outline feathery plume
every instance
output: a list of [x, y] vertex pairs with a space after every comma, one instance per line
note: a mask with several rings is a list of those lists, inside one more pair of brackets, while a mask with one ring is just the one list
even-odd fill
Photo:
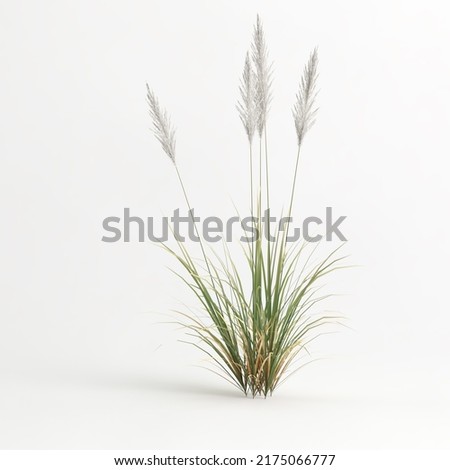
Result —
[[153, 122], [153, 132], [155, 136], [160, 143], [165, 153], [167, 154], [174, 164], [176, 164], [175, 159], [175, 130], [172, 125], [170, 118], [166, 110], [162, 109], [156, 96], [147, 84], [147, 99], [149, 106], [150, 115]]
[[300, 145], [305, 134], [312, 126], [315, 122], [315, 116], [318, 110], [317, 108], [313, 108], [317, 94], [316, 90], [316, 86], [318, 75], [318, 52], [316, 47], [311, 54], [309, 60], [304, 69], [302, 78], [299, 86], [299, 90], [296, 96], [296, 102], [293, 110], [293, 114], [298, 141], [298, 145]]
[[268, 52], [266, 44], [265, 37], [261, 21], [259, 15], [257, 15], [257, 21], [254, 28], [252, 48], [252, 58], [256, 73], [256, 94], [255, 99], [257, 110], [257, 124], [258, 132], [261, 137], [266, 124], [268, 111], [271, 99], [271, 76], [272, 74], [271, 67], [268, 63]]
[[245, 129], [250, 145], [252, 142], [255, 131], [257, 122], [256, 105], [256, 76], [251, 63], [249, 53], [247, 53], [244, 66], [244, 69], [239, 89], [241, 98], [237, 105], [240, 118]]

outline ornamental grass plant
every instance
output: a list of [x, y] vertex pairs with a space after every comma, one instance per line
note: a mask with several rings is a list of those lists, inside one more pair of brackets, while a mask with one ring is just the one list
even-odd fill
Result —
[[[288, 239], [289, 222], [273, 230], [269, 237], [263, 237], [262, 215], [267, 211], [270, 217], [270, 161], [267, 146], [267, 118], [272, 97], [272, 70], [262, 24], [258, 15], [254, 28], [252, 44], [246, 56], [239, 91], [238, 114], [242, 122], [248, 145], [250, 208], [256, 236], [253, 241], [242, 245], [242, 254], [245, 258], [246, 270], [241, 269], [225, 243], [223, 255], [219, 256], [201, 237], [195, 220], [193, 224], [200, 244], [202, 259], [198, 259], [191, 254], [185, 244], [177, 240], [174, 249], [164, 244], [165, 249], [174, 256], [182, 269], [178, 276], [187, 286], [197, 300], [202, 312], [202, 316], [178, 311], [181, 324], [187, 329], [188, 342], [206, 353], [216, 365], [216, 372], [241, 390], [244, 394], [269, 396], [295, 369], [294, 362], [323, 331], [324, 325], [339, 321], [338, 316], [315, 313], [317, 305], [330, 296], [319, 294], [323, 278], [342, 266], [343, 256], [337, 256], [337, 249], [313, 263], [314, 246], [309, 242], [290, 243]], [[287, 217], [292, 217], [302, 144], [308, 132], [315, 122], [318, 70], [318, 52], [315, 48], [304, 68], [292, 112], [296, 137], [296, 156], [293, 162], [293, 176], [290, 189]], [[175, 131], [168, 114], [161, 106], [153, 91], [147, 86], [147, 98], [154, 134], [174, 166], [188, 210], [193, 209], [177, 163]]]

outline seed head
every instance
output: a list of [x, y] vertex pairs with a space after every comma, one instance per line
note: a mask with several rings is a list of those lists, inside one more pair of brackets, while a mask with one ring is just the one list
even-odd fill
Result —
[[312, 126], [315, 122], [315, 117], [318, 109], [314, 108], [315, 100], [317, 95], [316, 86], [318, 75], [318, 53], [316, 47], [311, 54], [309, 60], [304, 69], [296, 98], [296, 102], [293, 109], [293, 116], [299, 145], [300, 145], [306, 133]]
[[172, 125], [167, 111], [161, 108], [157, 98], [147, 83], [147, 99], [149, 106], [149, 110], [153, 125], [153, 132], [155, 136], [160, 143], [164, 151], [175, 165], [175, 130]]

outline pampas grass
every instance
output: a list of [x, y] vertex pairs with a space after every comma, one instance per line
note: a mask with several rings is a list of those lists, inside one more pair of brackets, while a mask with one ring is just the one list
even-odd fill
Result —
[[[272, 92], [272, 70], [262, 23], [258, 15], [253, 34], [253, 40], [245, 59], [239, 90], [238, 112], [248, 143], [251, 214], [258, 237], [242, 249], [248, 270], [239, 269], [225, 242], [223, 256], [215, 255], [212, 248], [206, 250], [204, 241], [199, 237], [203, 260], [198, 260], [191, 255], [185, 245], [177, 240], [176, 248], [164, 247], [178, 261], [185, 274], [178, 274], [198, 301], [203, 317], [180, 311], [180, 322], [186, 329], [190, 344], [203, 351], [217, 367], [214, 371], [241, 390], [244, 394], [269, 396], [295, 369], [294, 362], [323, 331], [324, 325], [338, 321], [339, 317], [316, 312], [318, 305], [330, 295], [320, 295], [321, 281], [332, 272], [343, 267], [342, 259], [335, 250], [319, 261], [312, 262], [314, 251], [308, 243], [288, 244], [288, 226], [278, 227], [272, 235], [273, 241], [262, 237], [262, 215], [265, 209], [270, 210], [269, 157], [267, 145], [267, 125]], [[293, 109], [294, 127], [297, 139], [297, 150], [289, 199], [288, 218], [292, 213], [299, 165], [301, 144], [315, 120], [318, 70], [318, 54], [315, 48], [304, 69]], [[147, 85], [147, 97], [154, 133], [164, 151], [174, 164], [188, 209], [192, 209], [175, 157], [175, 132], [167, 112], [162, 109], [155, 95]], [[194, 221], [197, 237], [198, 231]]]

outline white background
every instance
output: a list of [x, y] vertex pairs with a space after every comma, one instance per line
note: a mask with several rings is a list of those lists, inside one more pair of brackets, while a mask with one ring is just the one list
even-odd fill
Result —
[[[450, 429], [450, 321], [448, 300], [449, 224], [448, 215], [450, 36], [446, 3], [435, 1], [231, 1], [55, 2], [0, 2], [0, 156], [1, 229], [0, 234], [0, 448], [56, 449], [211, 448], [448, 448]], [[225, 217], [234, 214], [232, 201], [245, 210], [248, 187], [246, 142], [235, 108], [238, 82], [257, 11], [261, 14], [275, 67], [273, 104], [268, 126], [274, 192], [280, 204], [286, 200], [296, 149], [291, 109], [303, 65], [314, 45], [320, 46], [320, 116], [305, 145], [295, 215], [321, 215], [327, 205], [348, 217], [343, 227], [350, 241], [344, 249], [359, 267], [330, 279], [330, 290], [344, 294], [333, 301], [333, 307], [346, 314], [353, 329], [323, 339], [316, 347], [317, 357], [326, 357], [295, 374], [271, 399], [246, 399], [221, 379], [196, 366], [205, 364], [203, 355], [181, 342], [183, 332], [165, 321], [169, 310], [196, 303], [166, 267], [174, 265], [167, 255], [150, 243], [101, 243], [103, 217], [120, 214], [125, 206], [140, 216], [168, 214], [183, 203], [172, 165], [152, 137], [145, 99], [145, 81], [149, 82], [171, 114], [178, 130], [178, 160], [197, 212]]]

